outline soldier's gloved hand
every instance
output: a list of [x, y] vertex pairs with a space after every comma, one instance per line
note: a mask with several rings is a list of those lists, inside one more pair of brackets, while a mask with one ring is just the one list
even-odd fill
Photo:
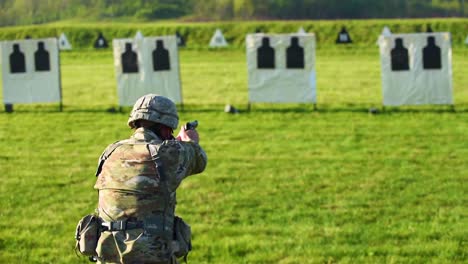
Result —
[[177, 137], [176, 138], [177, 140], [182, 141], [192, 141], [198, 143], [199, 141], [199, 136], [198, 132], [194, 129], [185, 130], [184, 126], [181, 126], [181, 128]]

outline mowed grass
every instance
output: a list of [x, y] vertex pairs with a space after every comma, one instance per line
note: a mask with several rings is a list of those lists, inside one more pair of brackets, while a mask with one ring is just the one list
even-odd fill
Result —
[[[455, 113], [448, 107], [407, 107], [387, 110], [377, 115], [368, 115], [367, 108], [381, 105], [380, 63], [377, 49], [321, 48], [317, 51], [318, 111], [313, 111], [312, 105], [253, 105], [251, 112], [229, 115], [223, 112], [224, 104], [230, 103], [244, 110], [248, 102], [245, 54], [240, 50], [215, 51], [199, 50], [180, 51], [184, 101], [184, 110], [180, 114], [182, 122], [198, 118], [201, 144], [209, 155], [209, 165], [204, 173], [188, 178], [179, 188], [177, 212], [191, 224], [193, 233], [193, 250], [189, 257], [189, 263], [466, 263], [468, 248], [467, 198], [468, 114], [468, 82], [466, 50], [454, 50], [454, 79]], [[108, 112], [117, 102], [112, 52], [74, 51], [62, 54], [63, 112], [58, 112], [56, 105], [36, 106], [18, 105], [14, 114], [0, 113], [0, 263], [87, 263], [86, 259], [76, 257], [73, 251], [75, 224], [83, 216], [96, 208], [97, 194], [93, 187], [97, 159], [107, 144], [128, 137], [131, 132], [126, 126], [129, 108], [121, 112]]]

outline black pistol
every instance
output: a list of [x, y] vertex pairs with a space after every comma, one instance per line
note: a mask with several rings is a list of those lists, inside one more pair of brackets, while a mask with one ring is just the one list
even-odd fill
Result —
[[189, 130], [193, 130], [196, 129], [198, 125], [198, 121], [196, 120], [188, 122], [184, 125], [184, 129], [185, 131]]

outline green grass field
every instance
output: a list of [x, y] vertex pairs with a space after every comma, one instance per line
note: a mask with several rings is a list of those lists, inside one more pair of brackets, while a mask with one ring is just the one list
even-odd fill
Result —
[[[368, 115], [367, 108], [381, 106], [380, 62], [377, 47], [356, 49], [341, 47], [317, 49], [318, 111], [305, 104], [277, 105], [269, 104], [253, 105], [252, 111], [229, 116], [223, 112], [224, 105], [230, 103], [244, 111], [248, 101], [245, 55], [242, 50], [213, 51], [205, 50], [184, 50], [180, 53], [184, 101], [181, 122], [198, 118], [201, 143], [210, 157], [206, 172], [187, 179], [179, 188], [177, 212], [192, 225], [193, 249], [188, 263], [466, 263], [468, 259], [468, 202], [467, 198], [468, 152], [468, 49], [455, 49], [453, 54], [455, 113], [447, 106], [389, 108], [377, 115]], [[16, 105], [14, 114], [0, 113], [0, 263], [87, 263], [86, 259], [76, 257], [73, 251], [75, 225], [82, 216], [93, 211], [97, 201], [97, 193], [93, 189], [97, 159], [107, 144], [128, 137], [132, 131], [125, 126], [129, 108], [120, 113], [107, 111], [117, 105], [116, 86], [111, 52], [73, 51], [62, 53], [63, 112], [57, 112], [57, 105]]]

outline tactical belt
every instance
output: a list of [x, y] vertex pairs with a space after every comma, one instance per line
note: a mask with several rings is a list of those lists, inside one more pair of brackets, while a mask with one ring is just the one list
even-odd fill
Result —
[[141, 221], [132, 221], [122, 220], [120, 221], [115, 221], [107, 222], [103, 221], [101, 225], [102, 225], [103, 231], [126, 231], [124, 230], [143, 228], [145, 224]]

